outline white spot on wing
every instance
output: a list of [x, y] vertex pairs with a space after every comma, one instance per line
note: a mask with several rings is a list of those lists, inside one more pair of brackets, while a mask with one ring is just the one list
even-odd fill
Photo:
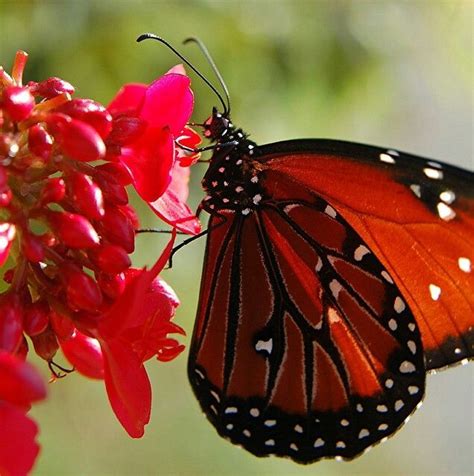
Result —
[[315, 449], [316, 448], [324, 446], [325, 442], [322, 438], [317, 438], [314, 443], [313, 445]]
[[455, 200], [456, 196], [454, 192], [451, 190], [447, 190], [440, 193], [439, 198], [444, 202], [448, 204], [452, 204]]
[[337, 449], [338, 448], [342, 448], [340, 449], [346, 448], [346, 444], [342, 441], [338, 441], [336, 444]]
[[322, 269], [323, 263], [320, 257], [318, 255], [318, 260], [315, 267], [316, 272], [318, 272]]
[[426, 163], [432, 167], [439, 169], [442, 169], [442, 165], [440, 163], [432, 161], [429, 161]]
[[369, 433], [368, 429], [363, 428], [359, 433], [358, 438], [361, 439], [365, 437], [369, 436], [370, 432]]
[[414, 341], [410, 340], [407, 343], [407, 345], [409, 349], [412, 353], [412, 354], [416, 354], [416, 343]]
[[[398, 412], [402, 407], [403, 409], [404, 404], [405, 403], [401, 400], [397, 400], [395, 403], [394, 407], [395, 411], [397, 411]], [[405, 422], [407, 421], [406, 419]]]
[[433, 301], [437, 301], [439, 299], [441, 292], [441, 288], [438, 286], [434, 284], [430, 284], [429, 287], [429, 289], [430, 295]]
[[252, 408], [249, 413], [250, 413], [250, 415], [254, 417], [258, 417], [260, 414], [260, 412], [258, 408]]
[[471, 260], [468, 258], [464, 257], [460, 257], [459, 259], [458, 257], [458, 265], [461, 271], [462, 270], [463, 272], [470, 273], [471, 271]]
[[394, 283], [391, 277], [387, 271], [385, 270], [384, 269], [381, 273], [381, 276], [388, 282], [392, 284]]
[[271, 419], [264, 421], [264, 425], [268, 427], [272, 427], [276, 425], [276, 420], [272, 419]]
[[427, 177], [432, 179], [441, 180], [443, 179], [444, 175], [442, 171], [434, 168], [429, 168], [427, 167], [423, 169], [423, 171]]
[[384, 413], [388, 411], [388, 409], [386, 405], [377, 405], [376, 410], [381, 413]]
[[257, 183], [259, 179], [258, 178], [256, 175], [254, 176], [249, 180], [253, 183]]
[[337, 213], [334, 208], [329, 205], [327, 205], [325, 209], [325, 213], [333, 218], [335, 218], [337, 215]]
[[251, 211], [250, 208], [246, 208], [241, 211], [242, 215], [249, 215]]
[[404, 302], [400, 296], [397, 296], [394, 302], [394, 309], [398, 314], [402, 313], [405, 310], [406, 306]]
[[440, 218], [446, 221], [449, 221], [455, 218], [456, 214], [455, 212], [450, 206], [443, 202], [438, 202], [437, 206], [438, 214]]
[[379, 431], [384, 431], [388, 429], [388, 425], [385, 423], [383, 423], [379, 425], [378, 428]]
[[412, 395], [417, 394], [419, 391], [419, 387], [415, 386], [409, 386], [408, 389], [409, 394]]
[[415, 195], [419, 198], [421, 198], [421, 189], [420, 185], [416, 184], [412, 184], [411, 183], [410, 188]]
[[399, 156], [399, 152], [395, 150], [391, 149], [390, 149], [386, 151], [388, 152], [387, 153], [391, 155], [398, 156]]
[[254, 196], [252, 200], [255, 205], [256, 205], [262, 200], [262, 196], [259, 194], [258, 194]]
[[275, 440], [273, 439], [268, 439], [270, 440], [266, 440], [265, 443], [266, 446], [274, 446], [275, 444]]
[[389, 320], [388, 325], [391, 330], [394, 331], [396, 330], [398, 326], [396, 320], [392, 318], [392, 319]]
[[296, 426], [295, 424], [294, 431], [299, 433], [303, 433], [303, 427], [301, 425], [297, 424]]
[[413, 363], [412, 363], [408, 361], [403, 361], [400, 365], [399, 369], [401, 373], [413, 373], [416, 369]]
[[385, 382], [385, 387], [389, 389], [393, 387], [394, 383], [394, 381], [392, 379], [388, 378]]
[[340, 422], [341, 426], [345, 426], [343, 427], [349, 426], [349, 421], [346, 419], [342, 419]]
[[354, 259], [357, 261], [361, 261], [362, 259], [365, 255], [370, 253], [370, 251], [367, 247], [363, 245], [359, 245], [354, 252]]
[[329, 287], [334, 297], [337, 299], [340, 291], [341, 291], [342, 287], [342, 285], [335, 279], [334, 279], [330, 282]]
[[269, 354], [271, 354], [273, 346], [273, 342], [272, 338], [270, 338], [266, 341], [262, 340], [257, 341], [255, 348], [258, 351], [264, 351], [268, 353]]
[[382, 153], [379, 155], [380, 161], [391, 164], [395, 164], [395, 159], [389, 155], [385, 153]]
[[251, 432], [247, 429], [244, 429], [242, 433], [243, 433], [244, 436], [249, 437], [251, 436]]
[[233, 414], [238, 413], [238, 411], [237, 407], [227, 407], [224, 412], [226, 414]]

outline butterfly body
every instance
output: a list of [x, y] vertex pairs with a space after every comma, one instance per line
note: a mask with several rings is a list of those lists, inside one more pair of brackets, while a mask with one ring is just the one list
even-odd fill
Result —
[[474, 236], [472, 173], [392, 150], [337, 141], [321, 140], [290, 141], [259, 147], [227, 118], [215, 111], [205, 126], [205, 135], [216, 143], [203, 184], [207, 195], [200, 206], [211, 214], [198, 313], [188, 365], [189, 380], [204, 412], [220, 434], [259, 456], [274, 454], [307, 464], [326, 457], [350, 459], [394, 433], [417, 407], [423, 398], [426, 371], [469, 359], [473, 356], [474, 312], [474, 284], [472, 271]]

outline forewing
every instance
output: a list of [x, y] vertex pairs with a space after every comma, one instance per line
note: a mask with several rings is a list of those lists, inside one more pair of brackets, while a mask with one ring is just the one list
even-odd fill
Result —
[[264, 180], [267, 192], [275, 201], [290, 199], [296, 188], [316, 193], [329, 202], [364, 240], [371, 254], [375, 254], [391, 276], [415, 316], [423, 341], [427, 369], [437, 369], [472, 358], [474, 351], [474, 274], [471, 267], [474, 262], [474, 177], [472, 173], [452, 166], [392, 150], [338, 141], [308, 140], [279, 143], [261, 148]]

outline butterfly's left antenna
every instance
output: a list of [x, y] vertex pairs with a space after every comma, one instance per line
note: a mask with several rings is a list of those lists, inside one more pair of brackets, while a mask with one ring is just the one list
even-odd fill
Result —
[[190, 37], [185, 39], [183, 43], [186, 44], [191, 42], [197, 44], [197, 45], [205, 57], [218, 80], [224, 92], [226, 98], [227, 106], [227, 113], [229, 114], [231, 109], [230, 104], [230, 97], [228, 89], [224, 80], [212, 57], [204, 43], [198, 38], [194, 37]]
[[[205, 83], [216, 95], [220, 101], [223, 107], [223, 113], [226, 117], [229, 112], [228, 104], [227, 106], [222, 96], [207, 78], [206, 78], [181, 54], [175, 49], [172, 45], [162, 38], [154, 34], [150, 33], [146, 33], [139, 36], [136, 41], [140, 42], [147, 39], [152, 39], [158, 41], [166, 46], [187, 65], [202, 79]], [[228, 100], [227, 92], [225, 88], [227, 100]]]

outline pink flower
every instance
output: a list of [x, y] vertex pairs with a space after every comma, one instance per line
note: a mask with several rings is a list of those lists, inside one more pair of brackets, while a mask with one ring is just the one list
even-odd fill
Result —
[[[200, 142], [199, 136], [186, 126], [193, 108], [193, 96], [190, 86], [190, 80], [184, 73], [182, 66], [176, 66], [165, 75], [149, 85], [139, 84], [130, 84], [123, 87], [109, 105], [108, 110], [114, 118], [114, 125], [109, 142], [120, 145], [120, 151], [116, 158], [127, 168], [133, 184], [140, 195], [151, 207], [161, 219], [187, 233], [194, 234], [200, 232], [200, 224], [186, 203], [187, 193], [187, 172], [177, 174], [175, 164], [184, 156], [183, 149], [176, 146], [176, 141], [185, 146], [194, 147]], [[183, 165], [191, 165], [192, 161], [183, 161]]]
[[94, 337], [87, 336], [78, 330], [69, 338], [61, 341], [61, 346], [65, 355], [78, 371], [89, 377], [104, 379], [108, 396], [112, 407], [117, 417], [130, 436], [138, 438], [144, 434], [144, 426], [149, 422], [151, 407], [151, 387], [144, 365], [145, 361], [156, 355], [158, 360], [165, 361], [171, 360], [184, 350], [184, 345], [167, 335], [174, 333], [184, 335], [184, 331], [171, 321], [179, 302], [174, 292], [158, 275], [169, 258], [174, 240], [172, 239], [154, 266], [149, 270], [130, 269], [126, 274], [125, 288], [120, 296], [102, 317], [92, 332]]

